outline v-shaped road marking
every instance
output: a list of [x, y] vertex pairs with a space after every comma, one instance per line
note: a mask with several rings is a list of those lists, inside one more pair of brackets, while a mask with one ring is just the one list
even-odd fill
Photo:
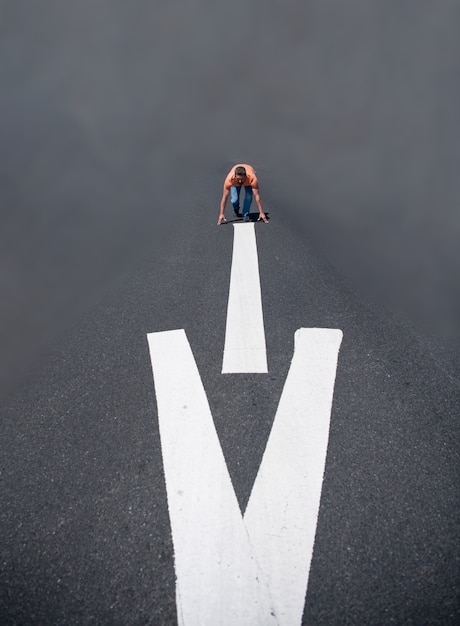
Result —
[[214, 425], [206, 394], [184, 330], [150, 333], [148, 337], [157, 403], [165, 477], [174, 548], [178, 621], [181, 626], [266, 626], [272, 624], [294, 626], [301, 623], [316, 528], [326, 456], [335, 377], [342, 332], [334, 329], [301, 329], [296, 332], [294, 354], [267, 445], [244, 517], [241, 513]]

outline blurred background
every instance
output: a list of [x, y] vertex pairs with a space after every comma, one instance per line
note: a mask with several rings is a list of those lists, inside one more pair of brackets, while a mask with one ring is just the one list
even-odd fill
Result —
[[5, 0], [0, 7], [0, 205], [0, 353], [1, 394], [17, 389], [54, 340], [147, 250], [155, 250], [159, 257], [188, 219], [216, 220], [223, 178], [234, 161], [251, 162], [259, 175], [262, 197], [273, 220], [290, 220], [312, 246], [327, 257], [359, 293], [386, 306], [416, 331], [449, 374], [459, 376], [460, 314], [459, 258], [460, 84], [460, 2], [453, 0], [350, 0], [345, 3], [338, 0], [250, 0], [219, 3], [209, 0], [124, 0]]

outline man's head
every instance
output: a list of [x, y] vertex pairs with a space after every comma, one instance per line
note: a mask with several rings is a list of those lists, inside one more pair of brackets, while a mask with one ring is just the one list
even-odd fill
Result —
[[239, 185], [240, 184], [241, 185], [244, 181], [246, 177], [246, 171], [244, 167], [240, 166], [239, 166], [235, 168], [235, 177]]

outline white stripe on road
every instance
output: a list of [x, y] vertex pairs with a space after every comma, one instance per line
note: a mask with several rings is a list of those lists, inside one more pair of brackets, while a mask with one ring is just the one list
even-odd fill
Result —
[[301, 623], [313, 550], [328, 443], [330, 419], [338, 355], [343, 335], [340, 330], [303, 328], [295, 333], [295, 351], [260, 468], [253, 487], [244, 518], [256, 559], [264, 572], [277, 612], [280, 624], [291, 626]]
[[195, 361], [184, 330], [148, 334], [157, 401], [163, 459], [175, 557], [177, 611], [180, 625], [218, 626], [226, 624], [237, 625], [278, 624], [270, 615], [272, 611], [269, 594], [252, 553], [251, 548], [215, 429], [207, 399]]
[[179, 623], [185, 626], [202, 625], [217, 626], [234, 625], [263, 626], [270, 624], [297, 625], [301, 621], [314, 540], [326, 454], [337, 358], [342, 336], [340, 330], [300, 329], [295, 335], [295, 351], [267, 446], [243, 521], [214, 426], [208, 401], [184, 330], [148, 334], [148, 338], [157, 400], [163, 458], [175, 555], [177, 608]]
[[234, 232], [233, 253], [230, 282], [222, 373], [267, 373], [267, 359], [260, 284], [257, 249], [254, 224], [234, 224]]

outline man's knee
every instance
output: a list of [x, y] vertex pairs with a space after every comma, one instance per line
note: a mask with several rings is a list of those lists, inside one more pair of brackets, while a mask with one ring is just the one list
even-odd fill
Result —
[[231, 192], [230, 195], [231, 203], [234, 204], [238, 204], [239, 198], [239, 196], [238, 191], [236, 187], [232, 186], [230, 192]]

